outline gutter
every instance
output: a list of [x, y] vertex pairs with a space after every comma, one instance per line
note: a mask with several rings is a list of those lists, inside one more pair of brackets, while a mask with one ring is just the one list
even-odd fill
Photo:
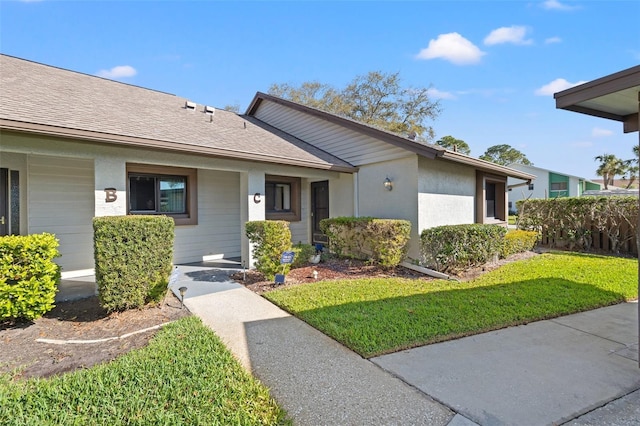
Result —
[[355, 167], [340, 166], [326, 162], [318, 162], [293, 159], [279, 156], [238, 151], [165, 141], [104, 133], [38, 124], [21, 122], [4, 119], [0, 119], [0, 131], [9, 131], [58, 137], [109, 144], [138, 147], [190, 154], [200, 155], [237, 160], [245, 160], [263, 163], [280, 164], [323, 170], [351, 173], [359, 170]]

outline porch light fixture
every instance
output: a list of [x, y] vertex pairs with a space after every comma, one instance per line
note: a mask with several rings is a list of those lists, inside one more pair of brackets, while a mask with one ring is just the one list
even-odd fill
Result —
[[183, 286], [178, 289], [181, 297], [181, 309], [183, 309], [184, 305], [184, 296], [187, 290], [187, 287]]
[[391, 180], [387, 177], [384, 181], [383, 184], [385, 189], [389, 191], [391, 191], [393, 188], [393, 184]]

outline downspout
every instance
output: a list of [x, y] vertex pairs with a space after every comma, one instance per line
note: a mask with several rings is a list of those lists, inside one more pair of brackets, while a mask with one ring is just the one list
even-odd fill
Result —
[[354, 217], [359, 217], [359, 172], [355, 172], [353, 176], [354, 192]]

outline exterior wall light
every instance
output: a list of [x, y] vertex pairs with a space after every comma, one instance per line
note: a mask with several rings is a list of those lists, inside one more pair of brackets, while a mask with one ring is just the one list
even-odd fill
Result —
[[389, 191], [391, 191], [393, 188], [393, 184], [391, 180], [387, 177], [384, 181], [383, 184], [385, 189]]

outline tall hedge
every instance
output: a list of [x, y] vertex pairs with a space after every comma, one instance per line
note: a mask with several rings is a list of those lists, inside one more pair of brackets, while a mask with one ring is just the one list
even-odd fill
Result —
[[54, 235], [44, 233], [25, 236], [6, 236], [0, 237], [0, 321], [20, 319], [32, 320], [38, 318], [53, 309], [57, 287], [60, 281], [60, 268], [53, 260], [59, 256], [58, 241]]
[[637, 234], [638, 212], [638, 198], [633, 196], [603, 196], [597, 197], [583, 196], [566, 198], [521, 200], [517, 202], [519, 214], [517, 225], [519, 229], [539, 231], [544, 238], [548, 238], [552, 245], [558, 245], [561, 241], [568, 249], [585, 250], [590, 250], [594, 248], [593, 236], [596, 232], [605, 234], [609, 241], [610, 250], [616, 252], [635, 238]]
[[148, 303], [159, 301], [165, 295], [172, 268], [174, 232], [174, 221], [171, 217], [155, 215], [133, 215], [123, 216], [96, 217], [93, 222], [94, 234], [94, 249], [96, 281], [100, 303], [108, 311], [119, 311], [141, 307]]
[[337, 217], [321, 220], [320, 227], [323, 233], [329, 237], [329, 250], [340, 257], [347, 257], [370, 261], [386, 268], [396, 267], [406, 256], [408, 243], [410, 238], [411, 226], [410, 221], [395, 219], [379, 219], [371, 217]]
[[500, 255], [503, 244], [503, 239], [508, 229], [498, 225], [478, 224], [470, 224], [466, 225], [449, 225], [430, 228], [423, 230], [421, 234], [421, 251], [423, 264], [437, 271], [456, 273], [472, 267], [481, 265]]
[[276, 273], [287, 273], [290, 269], [291, 264], [281, 265], [280, 261], [283, 252], [292, 250], [291, 233], [289, 227], [289, 222], [280, 220], [265, 220], [261, 221], [248, 221], [245, 226], [247, 236], [250, 242], [254, 244], [253, 257], [256, 261], [255, 266], [257, 270], [261, 272], [269, 279], [274, 279]]

